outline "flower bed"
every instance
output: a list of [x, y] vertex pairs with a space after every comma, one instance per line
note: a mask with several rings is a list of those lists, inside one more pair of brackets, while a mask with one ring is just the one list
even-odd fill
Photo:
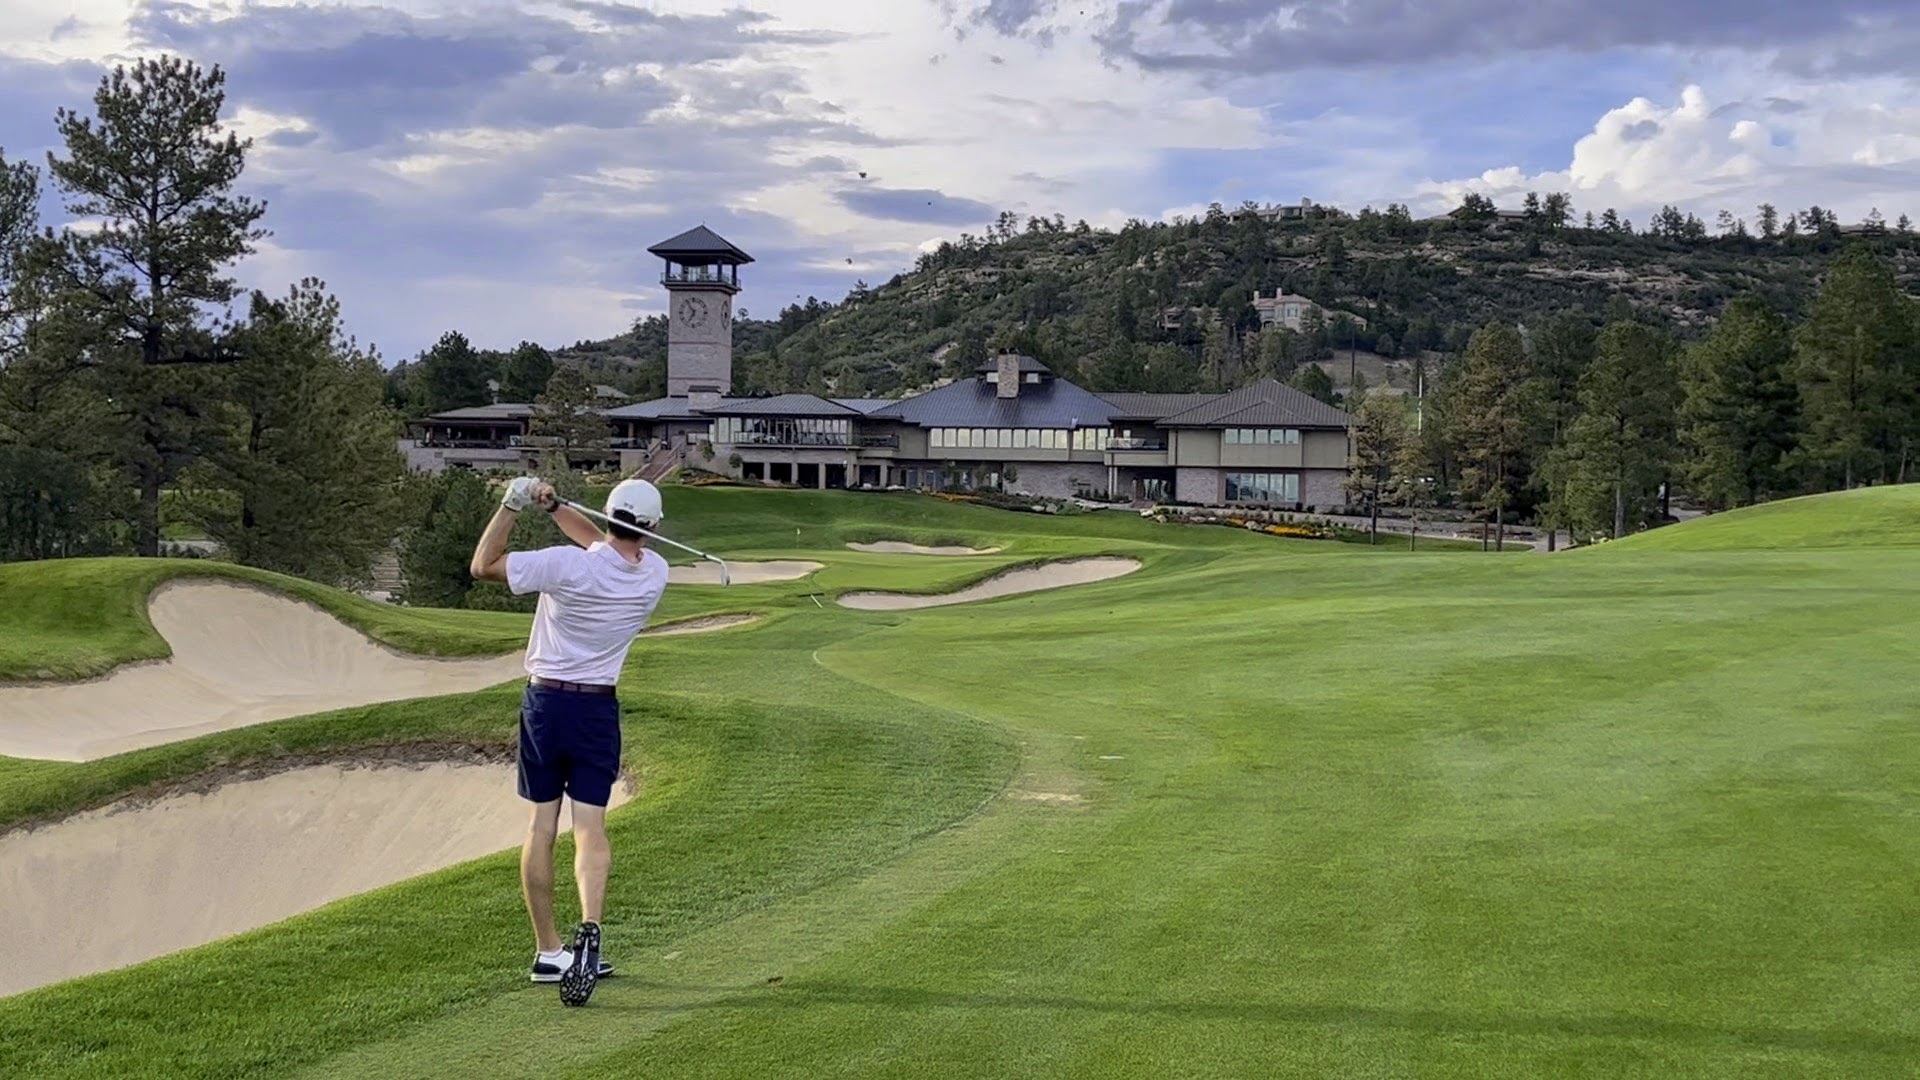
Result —
[[1162, 506], [1143, 511], [1141, 516], [1163, 523], [1238, 527], [1272, 536], [1293, 539], [1336, 539], [1340, 533], [1338, 527], [1307, 520], [1296, 520], [1292, 515], [1275, 511], [1254, 511], [1243, 514], [1223, 513], [1194, 509], [1173, 508]]

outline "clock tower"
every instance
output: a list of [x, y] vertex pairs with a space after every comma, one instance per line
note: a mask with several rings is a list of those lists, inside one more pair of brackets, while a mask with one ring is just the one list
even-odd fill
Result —
[[732, 299], [740, 289], [738, 267], [753, 261], [749, 255], [702, 225], [647, 249], [664, 260], [662, 283], [668, 292], [669, 312], [667, 396], [686, 397], [695, 394], [726, 394], [731, 391]]

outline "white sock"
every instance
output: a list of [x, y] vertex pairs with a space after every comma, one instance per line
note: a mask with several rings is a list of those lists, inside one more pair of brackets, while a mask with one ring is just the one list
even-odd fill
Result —
[[537, 953], [537, 959], [541, 961], [555, 961], [570, 956], [569, 951], [564, 947], [560, 949], [552, 952], [546, 952], [542, 951]]

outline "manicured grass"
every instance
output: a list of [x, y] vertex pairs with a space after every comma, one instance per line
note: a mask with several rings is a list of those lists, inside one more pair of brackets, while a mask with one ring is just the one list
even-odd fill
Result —
[[[669, 521], [724, 554], [801, 552], [831, 565], [813, 581], [753, 587], [770, 620], [755, 629], [640, 644], [628, 669], [629, 746], [649, 771], [649, 794], [618, 814], [611, 946], [626, 971], [577, 1012], [518, 982], [524, 956], [510, 858], [487, 859], [180, 956], [0, 1001], [0, 1070], [31, 1074], [748, 1076], [1888, 1076], [1920, 1061], [1920, 898], [1910, 884], [1919, 865], [1920, 539], [1899, 540], [1901, 490], [1804, 503], [1802, 535], [1892, 515], [1873, 545], [1814, 548], [1777, 542], [1758, 513], [1738, 550], [1686, 550], [1688, 530], [1732, 528], [1738, 514], [1557, 557], [1428, 556], [1147, 523], [1126, 514], [1049, 518], [879, 496], [669, 490]], [[201, 755], [265, 753], [253, 740], [356, 743], [390, 730], [504, 738], [512, 721], [508, 691], [297, 720], [79, 767], [0, 807], [0, 821], [53, 805], [83, 773], [117, 774], [103, 788], [197, 768]], [[1094, 552], [1142, 558], [1141, 573], [1093, 585], [922, 612], [850, 613], [805, 594], [850, 587], [931, 589], [1035, 558]], [[985, 560], [857, 555], [840, 544], [876, 538], [1007, 545]]]
[[1784, 500], [1691, 520], [1682, 526], [1658, 529], [1623, 540], [1637, 549], [1685, 550], [1798, 549], [1920, 545], [1920, 483], [1893, 487], [1856, 489], [1849, 492]]
[[146, 618], [147, 595], [160, 584], [183, 575], [217, 576], [272, 588], [308, 601], [395, 648], [432, 655], [455, 656], [496, 654], [524, 646], [528, 616], [518, 614], [406, 608], [383, 604], [287, 576], [209, 560], [106, 558], [0, 565], [0, 679], [78, 678], [101, 675], [122, 663], [166, 657], [168, 649]]

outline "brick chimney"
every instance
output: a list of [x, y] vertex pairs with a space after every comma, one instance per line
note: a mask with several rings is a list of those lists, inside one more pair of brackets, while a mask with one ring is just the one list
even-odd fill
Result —
[[1020, 369], [1019, 358], [1016, 354], [1004, 353], [997, 358], [997, 397], [1004, 399], [1016, 398], [1020, 391]]
[[689, 387], [687, 396], [689, 408], [695, 411], [717, 407], [721, 397], [718, 387], [707, 385]]

